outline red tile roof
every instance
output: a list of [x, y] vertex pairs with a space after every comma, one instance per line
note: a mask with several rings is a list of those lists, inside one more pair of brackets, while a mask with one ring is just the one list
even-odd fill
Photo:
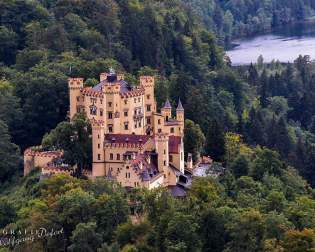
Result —
[[181, 143], [181, 137], [177, 136], [169, 136], [169, 153], [173, 153], [178, 154], [179, 152], [179, 147]]
[[147, 142], [150, 138], [150, 136], [146, 135], [142, 135], [124, 134], [106, 134], [105, 136], [105, 140], [111, 143], [120, 143], [139, 144], [143, 144]]

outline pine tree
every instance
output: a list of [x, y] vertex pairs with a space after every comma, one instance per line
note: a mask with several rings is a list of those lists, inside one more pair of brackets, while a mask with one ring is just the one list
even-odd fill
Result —
[[206, 138], [206, 145], [205, 149], [207, 154], [208, 154], [216, 161], [223, 161], [223, 158], [225, 154], [225, 143], [224, 132], [220, 124], [215, 120], [210, 123], [209, 126]]

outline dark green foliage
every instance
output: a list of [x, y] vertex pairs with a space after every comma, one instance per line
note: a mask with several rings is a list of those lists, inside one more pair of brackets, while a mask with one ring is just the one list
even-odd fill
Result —
[[216, 121], [214, 121], [210, 124], [206, 137], [206, 141], [205, 150], [211, 157], [212, 158], [217, 161], [223, 161], [223, 158], [225, 154], [225, 148], [224, 150], [225, 143], [224, 132], [221, 125]]
[[1, 159], [0, 166], [0, 184], [5, 182], [6, 180], [10, 180], [11, 176], [12, 176], [20, 169], [21, 165], [21, 160], [18, 146], [17, 146], [11, 142], [11, 138], [8, 129], [7, 125], [1, 120], [0, 121], [0, 161]]
[[78, 114], [71, 123], [69, 122], [62, 122], [53, 130], [48, 134], [44, 136], [42, 143], [43, 148], [55, 150], [63, 150], [65, 162], [71, 165], [77, 165], [78, 167], [77, 171], [78, 175], [81, 175], [83, 169], [89, 168], [91, 166], [92, 158], [92, 145], [91, 132], [92, 132], [90, 123], [87, 119], [84, 114]]
[[249, 161], [245, 156], [241, 155], [239, 155], [232, 163], [230, 168], [232, 172], [236, 178], [243, 176], [247, 176], [250, 168], [249, 165]]
[[194, 124], [194, 122], [190, 120], [186, 120], [185, 122], [184, 139], [184, 146], [186, 154], [190, 152], [193, 156], [193, 160], [197, 160], [201, 152], [205, 142], [205, 137], [198, 124]]
[[274, 0], [269, 1], [265, 0], [258, 1], [254, 0], [245, 1], [241, 1], [195, 0], [181, 0], [187, 5], [193, 9], [196, 13], [200, 15], [207, 28], [216, 34], [221, 44], [229, 45], [232, 37], [239, 37], [254, 34], [258, 32], [267, 31], [275, 27], [303, 20], [312, 16], [314, 12], [314, 5], [311, 1], [305, 0], [301, 0], [297, 1], [293, 0], [284, 1]]

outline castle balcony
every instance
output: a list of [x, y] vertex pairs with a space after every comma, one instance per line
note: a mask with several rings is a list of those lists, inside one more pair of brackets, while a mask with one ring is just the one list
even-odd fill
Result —
[[143, 118], [144, 116], [144, 114], [142, 113], [137, 113], [139, 114], [135, 114], [133, 117], [134, 120], [139, 120]]

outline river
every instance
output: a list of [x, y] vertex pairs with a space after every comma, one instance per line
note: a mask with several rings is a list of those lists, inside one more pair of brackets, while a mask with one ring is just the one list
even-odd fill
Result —
[[252, 37], [233, 41], [234, 47], [226, 52], [230, 58], [233, 65], [244, 65], [256, 62], [259, 55], [262, 55], [266, 63], [270, 62], [274, 59], [283, 62], [292, 62], [300, 55], [310, 55], [312, 59], [315, 59], [315, 23], [305, 23], [292, 25], [279, 28], [270, 33], [259, 35]]

